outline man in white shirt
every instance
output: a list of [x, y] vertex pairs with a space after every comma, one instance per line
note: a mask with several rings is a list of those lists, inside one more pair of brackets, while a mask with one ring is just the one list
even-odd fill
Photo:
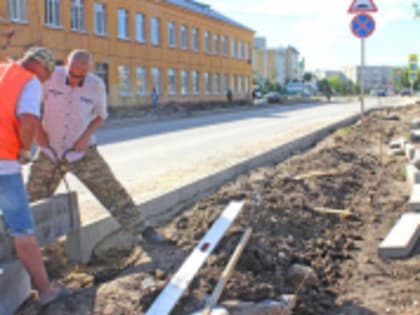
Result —
[[55, 62], [51, 52], [42, 47], [33, 47], [25, 53], [24, 57], [16, 63], [11, 61], [7, 63], [0, 63], [0, 102], [2, 110], [0, 117], [0, 208], [8, 234], [13, 238], [17, 256], [29, 273], [35, 287], [39, 294], [40, 302], [45, 305], [72, 294], [70, 289], [55, 286], [50, 283], [43, 261], [41, 252], [35, 236], [35, 226], [32, 213], [29, 207], [27, 194], [25, 190], [21, 170], [21, 163], [28, 162], [32, 145], [36, 132], [40, 125], [39, 121], [42, 92], [42, 82], [48, 79], [53, 71]]
[[[43, 125], [38, 134], [37, 141], [41, 148], [39, 156], [32, 165], [27, 186], [28, 193], [31, 201], [51, 196], [55, 191], [66, 172], [70, 172], [78, 178], [111, 213], [130, 234], [137, 237], [139, 232], [139, 212], [133, 200], [113, 174], [109, 166], [97, 150], [95, 144], [94, 132], [102, 126], [107, 116], [107, 100], [105, 87], [103, 81], [97, 76], [89, 71], [91, 64], [91, 54], [84, 50], [76, 50], [70, 53], [65, 67], [57, 67], [49, 80], [44, 85], [44, 109], [42, 121]], [[143, 235], [153, 241], [162, 241], [161, 237], [150, 227], [146, 227], [143, 221]]]

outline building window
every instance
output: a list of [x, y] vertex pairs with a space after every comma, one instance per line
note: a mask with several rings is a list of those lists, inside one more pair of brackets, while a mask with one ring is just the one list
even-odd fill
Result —
[[243, 90], [242, 89], [242, 83], [243, 79], [242, 81], [242, 76], [238, 76], [238, 85], [237, 90], [239, 94], [242, 94]]
[[118, 67], [119, 77], [119, 95], [122, 96], [130, 96], [131, 94], [131, 85], [130, 74], [130, 70], [129, 66], [123, 65], [122, 65]]
[[45, 24], [49, 26], [61, 27], [60, 8], [60, 0], [45, 0]]
[[223, 56], [228, 56], [228, 38], [227, 36], [223, 36], [222, 40], [223, 52]]
[[205, 92], [206, 95], [209, 95], [211, 92], [211, 85], [210, 74], [207, 72], [205, 72], [204, 75]]
[[142, 96], [147, 95], [147, 80], [146, 69], [143, 67], [137, 67], [136, 72], [136, 93], [137, 95]]
[[220, 78], [219, 74], [214, 74], [213, 77], [213, 90], [215, 95], [218, 95], [219, 94], [219, 90]]
[[152, 68], [152, 73], [153, 87], [159, 95], [160, 93], [161, 95], [161, 73], [159, 68]]
[[228, 90], [228, 76], [229, 75], [225, 74], [223, 76], [223, 90], [224, 94], [226, 94]]
[[176, 47], [176, 27], [174, 22], [168, 22], [168, 46], [171, 47]]
[[219, 36], [218, 34], [214, 34], [213, 39], [213, 44], [214, 54], [217, 55], [219, 54]]
[[198, 33], [198, 29], [196, 28], [192, 28], [192, 48], [194, 51], [198, 51], [199, 49], [199, 44]]
[[84, 0], [72, 0], [71, 5], [71, 29], [73, 30], [80, 31], [84, 31], [85, 29], [84, 16]]
[[236, 57], [236, 43], [235, 39], [232, 38], [231, 41], [231, 57], [234, 58]]
[[232, 75], [231, 78], [231, 89], [232, 93], [235, 93], [236, 92], [237, 82], [237, 77], [236, 75]]
[[249, 86], [249, 77], [246, 76], [245, 79], [245, 92], [249, 93], [248, 92], [250, 91]]
[[245, 59], [247, 60], [251, 59], [248, 57], [250, 56], [249, 51], [249, 44], [250, 43], [246, 42], [245, 47]]
[[195, 95], [199, 95], [200, 93], [200, 73], [197, 71], [192, 71], [192, 86], [193, 94]]
[[189, 87], [188, 76], [188, 72], [186, 70], [182, 70], [181, 73], [181, 94], [183, 95], [187, 95], [188, 93]]
[[26, 0], [8, 0], [9, 17], [11, 21], [24, 22], [28, 21], [27, 20], [27, 5]]
[[129, 28], [128, 11], [125, 9], [118, 9], [118, 38], [123, 39], [128, 39], [129, 37]]
[[99, 3], [95, 3], [94, 6], [94, 30], [96, 34], [101, 35], [106, 35], [106, 9], [105, 4]]
[[238, 44], [238, 51], [237, 55], [238, 59], [242, 59], [243, 55], [243, 45], [242, 41], [239, 41]]
[[206, 31], [204, 35], [205, 47], [205, 52], [208, 54], [210, 54], [210, 43], [211, 39], [210, 32], [208, 31]]
[[153, 45], [160, 45], [160, 22], [159, 18], [155, 17], [152, 17], [151, 22], [151, 41]]
[[168, 72], [168, 94], [171, 95], [176, 95], [177, 93], [176, 70], [172, 69], [169, 69]]
[[100, 77], [103, 81], [107, 92], [108, 94], [109, 88], [109, 83], [108, 64], [106, 63], [97, 63], [96, 66], [96, 75]]
[[187, 49], [188, 47], [188, 30], [187, 26], [183, 25], [181, 27], [181, 48], [183, 49]]
[[136, 40], [139, 42], [145, 42], [145, 24], [144, 15], [140, 13], [137, 13], [136, 16]]

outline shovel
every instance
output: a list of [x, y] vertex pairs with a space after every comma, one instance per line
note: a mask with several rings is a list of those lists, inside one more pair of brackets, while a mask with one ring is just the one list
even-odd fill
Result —
[[190, 315], [228, 315], [228, 311], [221, 307], [214, 308], [218, 301], [221, 295], [229, 277], [240, 257], [243, 251], [249, 240], [252, 233], [252, 228], [247, 228], [242, 237], [228, 263], [219, 279], [217, 284], [206, 304], [205, 308]]

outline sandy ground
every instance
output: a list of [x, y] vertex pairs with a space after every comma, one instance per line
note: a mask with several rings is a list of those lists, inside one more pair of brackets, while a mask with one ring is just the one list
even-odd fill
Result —
[[[389, 260], [380, 258], [377, 254], [378, 245], [401, 214], [407, 211], [409, 190], [405, 182], [405, 157], [388, 155], [386, 143], [395, 138], [408, 135], [410, 121], [415, 117], [420, 117], [420, 109], [412, 107], [405, 109], [392, 111], [400, 120], [386, 120], [387, 112], [374, 112], [363, 123], [340, 130], [309, 151], [277, 165], [261, 168], [244, 175], [220, 188], [218, 192], [200, 202], [159, 230], [174, 242], [166, 245], [137, 247], [132, 253], [110, 253], [106, 261], [97, 261], [87, 266], [76, 266], [68, 264], [61, 244], [56, 244], [44, 250], [49, 273], [58, 281], [70, 286], [84, 289], [76, 296], [43, 309], [33, 299], [27, 302], [17, 315], [124, 314], [142, 314], [150, 305], [230, 200], [246, 200], [246, 205], [235, 223], [195, 279], [172, 314], [188, 314], [202, 306], [206, 296], [211, 292], [245, 228], [251, 226], [254, 232], [220, 300], [260, 301], [270, 299], [276, 300], [283, 294], [297, 294], [298, 300], [293, 315], [420, 315], [420, 243], [411, 259]], [[319, 207], [341, 210], [337, 214], [328, 214], [317, 211]]]

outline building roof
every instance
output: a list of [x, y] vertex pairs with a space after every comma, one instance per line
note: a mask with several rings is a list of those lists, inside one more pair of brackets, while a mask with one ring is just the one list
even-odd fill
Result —
[[246, 30], [251, 32], [255, 32], [252, 29], [214, 10], [207, 4], [201, 3], [197, 1], [193, 0], [165, 0], [167, 3], [198, 13], [220, 21], [227, 23]]

